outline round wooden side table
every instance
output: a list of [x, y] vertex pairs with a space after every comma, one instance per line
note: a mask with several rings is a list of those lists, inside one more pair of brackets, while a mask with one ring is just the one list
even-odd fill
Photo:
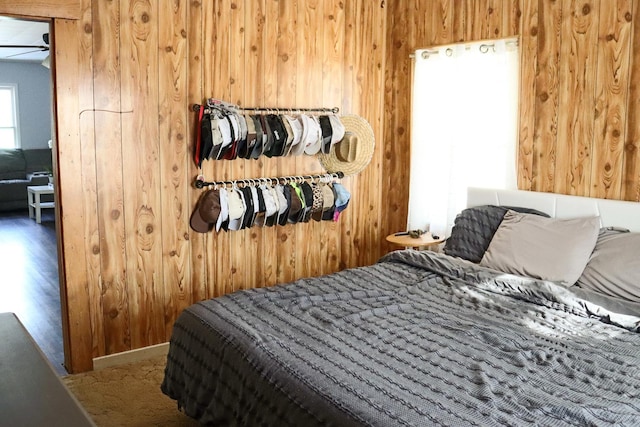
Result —
[[430, 232], [422, 234], [419, 238], [413, 238], [408, 235], [404, 235], [396, 236], [395, 233], [387, 236], [386, 239], [390, 243], [405, 247], [410, 247], [415, 249], [419, 249], [422, 247], [426, 247], [437, 244], [442, 243], [445, 239], [441, 237], [437, 239], [433, 238]]

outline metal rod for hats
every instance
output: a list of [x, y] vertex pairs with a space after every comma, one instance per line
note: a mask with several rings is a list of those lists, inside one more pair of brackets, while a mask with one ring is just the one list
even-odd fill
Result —
[[[286, 108], [278, 107], [274, 108], [268, 107], [243, 107], [236, 105], [212, 98], [208, 98], [205, 112], [211, 112], [210, 109], [221, 108], [236, 111], [269, 112], [278, 114], [282, 113], [297, 114], [305, 112], [338, 114], [339, 110], [339, 107], [327, 108], [323, 107], [317, 108], [292, 108], [288, 107]], [[198, 104], [194, 104], [192, 108], [195, 111], [199, 111], [202, 105]]]
[[204, 181], [200, 175], [194, 183], [195, 187], [201, 189], [210, 186], [218, 186], [239, 184], [248, 185], [265, 182], [281, 182], [285, 183], [290, 181], [294, 181], [302, 179], [304, 180], [323, 179], [333, 179], [335, 178], [340, 179], [344, 178], [344, 173], [340, 171], [332, 173], [311, 175], [282, 176], [280, 177], [264, 178], [242, 179], [230, 181], [214, 181], [210, 182]]

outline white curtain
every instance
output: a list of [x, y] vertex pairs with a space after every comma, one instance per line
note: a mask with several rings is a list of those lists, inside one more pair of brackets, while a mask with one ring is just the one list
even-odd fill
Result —
[[466, 187], [516, 188], [516, 161], [519, 69], [517, 39], [502, 39], [469, 44], [448, 45], [416, 51], [412, 100], [412, 133], [408, 229], [430, 229], [434, 235], [449, 235], [456, 215], [466, 206]]

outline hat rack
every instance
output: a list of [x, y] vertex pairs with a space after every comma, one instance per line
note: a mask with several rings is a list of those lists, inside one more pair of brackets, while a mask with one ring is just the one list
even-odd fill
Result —
[[[315, 108], [294, 108], [288, 107], [284, 108], [280, 107], [243, 107], [213, 98], [208, 98], [206, 108], [218, 108], [229, 109], [237, 111], [245, 111], [275, 113], [275, 114], [286, 113], [292, 114], [307, 113], [325, 113], [336, 114], [340, 111], [338, 107], [328, 108], [323, 107]], [[199, 104], [193, 104], [193, 111], [198, 112], [202, 106]]]
[[289, 176], [273, 177], [269, 178], [267, 177], [248, 179], [242, 179], [227, 181], [217, 181], [207, 182], [200, 176], [197, 178], [194, 184], [196, 188], [201, 189], [210, 186], [222, 186], [242, 184], [245, 185], [252, 185], [267, 182], [281, 182], [285, 183], [290, 182], [298, 182], [302, 180], [333, 179], [340, 179], [344, 178], [344, 173], [340, 171], [332, 173], [310, 175], [301, 175]]

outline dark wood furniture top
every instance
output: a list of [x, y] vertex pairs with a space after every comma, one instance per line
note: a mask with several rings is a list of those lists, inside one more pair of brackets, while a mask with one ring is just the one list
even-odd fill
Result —
[[87, 414], [63, 383], [22, 324], [13, 313], [0, 313], [0, 403], [1, 425], [14, 426], [96, 426]]

